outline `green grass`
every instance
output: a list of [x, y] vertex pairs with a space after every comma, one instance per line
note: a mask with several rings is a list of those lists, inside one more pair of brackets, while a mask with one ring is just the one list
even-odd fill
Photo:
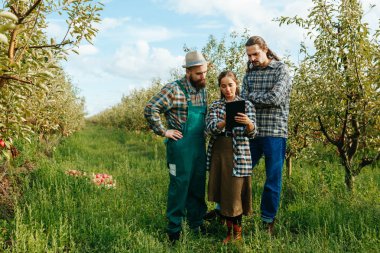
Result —
[[[349, 193], [345, 190], [343, 169], [333, 162], [298, 161], [294, 165], [293, 174], [290, 179], [284, 178], [282, 198], [275, 238], [271, 238], [262, 230], [258, 213], [264, 175], [263, 163], [255, 170], [253, 180], [254, 215], [243, 219], [244, 242], [225, 246], [221, 244], [225, 232], [224, 227], [215, 223], [207, 224], [209, 236], [193, 235], [185, 225], [182, 241], [172, 248], [167, 241], [165, 232], [166, 224], [165, 212], [168, 175], [165, 159], [165, 151], [162, 139], [146, 133], [132, 133], [117, 129], [106, 129], [89, 125], [85, 130], [75, 134], [63, 142], [54, 152], [52, 159], [39, 158], [38, 169], [24, 179], [23, 186], [23, 194], [17, 202], [14, 220], [0, 220], [3, 229], [0, 233], [0, 251], [13, 252], [206, 252], [377, 252], [380, 247], [380, 170], [375, 167], [365, 169], [356, 179], [356, 186], [354, 193]], [[88, 179], [67, 176], [64, 172], [69, 169], [76, 169], [89, 173], [109, 173], [118, 181], [116, 189], [100, 189], [91, 184]]]

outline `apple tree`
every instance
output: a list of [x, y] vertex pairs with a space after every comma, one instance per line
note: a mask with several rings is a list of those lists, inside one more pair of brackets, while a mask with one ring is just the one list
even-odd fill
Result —
[[380, 161], [380, 123], [379, 40], [379, 31], [371, 33], [367, 23], [363, 22], [363, 10], [359, 1], [353, 0], [330, 1], [326, 0], [313, 0], [314, 5], [310, 10], [307, 18], [293, 17], [282, 17], [277, 20], [282, 24], [296, 24], [305, 29], [315, 48], [310, 49], [305, 48], [304, 53], [305, 57], [295, 77], [297, 84], [294, 88], [299, 97], [294, 99], [305, 102], [305, 106], [294, 112], [302, 114], [302, 121], [298, 121], [307, 129], [317, 125], [317, 129], [327, 142], [335, 147], [345, 171], [345, 182], [348, 189], [352, 190], [354, 186], [354, 178], [361, 172], [364, 167]]
[[[59, 61], [65, 59], [70, 50], [74, 52], [81, 42], [85, 40], [91, 42], [97, 31], [93, 24], [100, 22], [99, 13], [103, 7], [99, 1], [81, 0], [2, 0], [0, 12], [0, 111], [0, 139], [5, 140], [8, 147], [12, 145], [12, 140], [20, 138], [28, 139], [31, 133], [35, 132], [42, 133], [49, 133], [53, 129], [66, 123], [60, 122], [67, 115], [63, 110], [55, 111], [65, 98], [65, 94], [69, 94], [70, 99], [64, 108], [73, 113], [80, 103], [69, 81], [59, 65]], [[46, 30], [48, 26], [47, 16], [60, 16], [66, 20], [66, 28], [59, 41], [47, 37]], [[79, 115], [83, 115], [83, 111], [79, 111]], [[61, 131], [70, 132], [66, 129]]]

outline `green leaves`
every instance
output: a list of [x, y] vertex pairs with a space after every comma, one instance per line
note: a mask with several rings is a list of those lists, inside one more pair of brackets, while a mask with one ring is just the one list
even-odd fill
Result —
[[[292, 18], [282, 17], [278, 20], [281, 24], [296, 24], [306, 29], [314, 44], [314, 48], [309, 49], [302, 45], [301, 52], [305, 57], [297, 71], [293, 83], [292, 108], [297, 108], [291, 112], [290, 127], [296, 126], [300, 129], [305, 129], [294, 136], [290, 136], [292, 145], [298, 145], [297, 140], [292, 137], [312, 135], [312, 131], [322, 133], [329, 143], [335, 145], [346, 172], [347, 178], [358, 175], [367, 160], [365, 154], [378, 154], [380, 146], [380, 132], [375, 122], [380, 122], [380, 112], [372, 105], [379, 104], [379, 90], [373, 89], [374, 84], [378, 83], [379, 77], [379, 59], [375, 52], [379, 52], [378, 35], [370, 38], [368, 24], [362, 21], [363, 11], [359, 1], [322, 1], [314, 0], [314, 5], [309, 14], [307, 19], [301, 22], [297, 17]], [[349, 187], [351, 182], [346, 182]], [[307, 103], [306, 107], [301, 104]]]
[[1, 11], [3, 12], [0, 12], [0, 18], [5, 18], [12, 21], [17, 22], [18, 22], [18, 17], [14, 14], [10, 12], [5, 11]]
[[8, 39], [4, 34], [0, 33], [0, 42], [6, 44], [10, 43], [8, 41]]
[[[9, 24], [9, 21], [12, 21], [16, 23], [18, 22], [18, 20], [17, 16], [10, 12], [5, 11], [1, 11], [3, 12], [0, 12], [0, 20], [4, 22], [1, 22], [1, 23], [5, 22], [5, 23], [0, 25], [0, 43], [2, 43], [8, 45], [9, 43], [8, 37], [4, 34], [6, 32], [10, 30], [12, 30], [16, 28], [16, 26], [15, 24], [11, 22]], [[7, 22], [8, 20], [8, 24]]]
[[[100, 22], [100, 13], [102, 4], [98, 1], [79, 0], [65, 1], [56, 1], [52, 0], [38, 1], [24, 1], [10, 2], [5, 6], [6, 10], [0, 12], [0, 123], [0, 131], [2, 138], [6, 139], [10, 137], [14, 139], [21, 138], [28, 139], [31, 133], [38, 133], [41, 137], [54, 134], [67, 136], [81, 127], [84, 121], [84, 102], [82, 98], [78, 97], [76, 92], [60, 66], [60, 62], [71, 50], [75, 50], [84, 39], [91, 42], [97, 31], [94, 27], [94, 23]], [[67, 29], [59, 40], [47, 37], [45, 33], [47, 25], [45, 17], [57, 13], [66, 17]], [[0, 164], [3, 157], [0, 153]]]

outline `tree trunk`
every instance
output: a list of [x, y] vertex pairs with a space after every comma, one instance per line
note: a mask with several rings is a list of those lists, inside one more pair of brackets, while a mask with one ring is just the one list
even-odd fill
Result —
[[288, 157], [287, 159], [286, 157], [286, 164], [287, 172], [287, 176], [289, 179], [292, 173], [292, 157]]
[[349, 173], [346, 169], [345, 179], [345, 183], [347, 187], [348, 190], [352, 192], [354, 188], [354, 184], [355, 178], [352, 174], [350, 171]]

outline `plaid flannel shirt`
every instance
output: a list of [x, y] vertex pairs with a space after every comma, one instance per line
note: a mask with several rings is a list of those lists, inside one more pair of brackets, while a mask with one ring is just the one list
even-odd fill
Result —
[[291, 85], [291, 79], [287, 68], [285, 64], [276, 60], [272, 60], [268, 66], [264, 68], [255, 68], [247, 72], [243, 80], [243, 85], [241, 95], [244, 98], [251, 101], [255, 105], [256, 111], [256, 117], [258, 129], [258, 137], [264, 137], [266, 136], [287, 138], [288, 134], [288, 121]]
[[[158, 93], [149, 100], [144, 110], [144, 115], [151, 129], [158, 135], [164, 136], [167, 129], [166, 129], [161, 120], [160, 114], [164, 113], [167, 123], [168, 129], [174, 129], [182, 131], [182, 125], [187, 121], [187, 101], [184, 93], [175, 81], [164, 86], [159, 93]], [[193, 106], [207, 106], [207, 95], [205, 89], [196, 90], [185, 77], [179, 80], [189, 95]]]
[[[252, 172], [252, 165], [250, 149], [249, 144], [249, 138], [253, 138], [256, 133], [256, 126], [255, 109], [252, 103], [248, 101], [245, 101], [245, 111], [247, 115], [254, 124], [255, 126], [254, 130], [250, 132], [246, 132], [246, 127], [236, 127], [232, 129], [233, 137], [233, 176], [239, 177], [243, 177], [250, 176]], [[217, 128], [217, 123], [224, 120], [226, 102], [224, 98], [212, 103], [208, 111], [206, 118], [206, 133], [212, 135], [208, 145], [207, 156], [207, 169], [210, 170], [212, 149], [216, 139], [221, 132], [226, 130]], [[234, 101], [243, 100], [240, 97], [236, 97]]]

